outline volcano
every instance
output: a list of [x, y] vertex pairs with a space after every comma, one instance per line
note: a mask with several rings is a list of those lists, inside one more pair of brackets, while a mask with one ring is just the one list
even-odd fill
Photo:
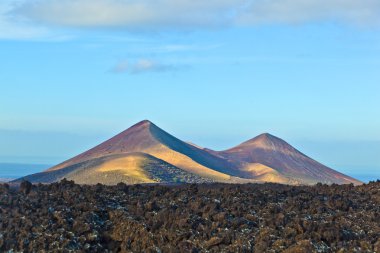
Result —
[[333, 183], [344, 184], [349, 183], [360, 184], [361, 182], [342, 174], [323, 165], [303, 154], [284, 141], [269, 134], [263, 134], [228, 150], [222, 151], [215, 151], [182, 141], [161, 129], [148, 120], [144, 120], [97, 146], [43, 172], [28, 176], [18, 180], [27, 180], [33, 182], [49, 183], [58, 181], [64, 178], [69, 179], [81, 184], [95, 184], [100, 183], [112, 185], [121, 182], [129, 184], [144, 183], [194, 183], [217, 182], [237, 183], [260, 182], [271, 182], [289, 184], [314, 184], [320, 182], [329, 184]]
[[351, 183], [358, 184], [362, 182], [338, 172], [316, 161], [302, 153], [283, 140], [270, 134], [266, 133], [260, 135], [237, 146], [222, 152], [216, 152], [221, 156], [228, 159], [249, 164], [262, 164], [272, 169], [277, 173], [286, 178], [292, 179], [296, 183], [303, 184], [328, 183], [347, 184]]

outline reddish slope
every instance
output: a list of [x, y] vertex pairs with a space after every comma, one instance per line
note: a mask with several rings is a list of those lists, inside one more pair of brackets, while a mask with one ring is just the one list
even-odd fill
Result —
[[327, 167], [323, 165], [303, 154], [281, 139], [269, 134], [263, 134], [226, 151], [217, 152], [219, 155], [235, 161], [251, 163], [259, 163], [270, 167], [285, 176], [297, 180], [303, 183], [315, 183], [319, 182], [344, 184], [348, 183], [361, 184], [361, 182]]
[[[107, 178], [109, 184], [118, 183], [118, 178], [113, 171], [122, 171], [126, 181], [134, 182], [139, 180], [144, 182], [151, 178], [147, 176], [155, 172], [162, 174], [169, 165], [180, 170], [171, 169], [173, 179], [178, 171], [178, 177], [185, 177], [185, 173], [190, 173], [206, 180], [238, 183], [249, 182], [262, 182], [266, 181], [290, 184], [313, 184], [318, 182], [329, 183], [351, 183], [359, 184], [360, 182], [331, 169], [306, 156], [281, 139], [268, 134], [263, 134], [236, 147], [225, 151], [219, 152], [201, 148], [193, 144], [185, 143], [164, 131], [149, 121], [145, 120], [133, 126], [112, 138], [93, 148], [42, 173], [33, 176], [34, 181], [50, 182], [60, 178], [67, 177], [79, 182], [94, 183], [101, 182], [99, 176], [112, 172], [112, 179]], [[94, 164], [106, 159], [107, 163], [98, 168], [99, 170], [92, 171]], [[157, 166], [155, 162], [146, 162], [160, 160], [166, 166]], [[136, 152], [142, 155], [136, 157]], [[91, 174], [91, 179], [85, 178]], [[112, 157], [117, 160], [108, 160]]]
[[188, 144], [178, 139], [159, 128], [148, 120], [140, 122], [123, 132], [95, 147], [48, 170], [50, 171], [62, 169], [74, 164], [93, 159], [109, 155], [124, 154], [135, 152], [143, 152], [154, 156], [182, 169], [204, 176], [210, 176], [228, 180], [231, 176], [240, 176], [239, 171], [235, 169], [235, 165], [230, 163], [225, 159], [211, 154], [204, 150]]

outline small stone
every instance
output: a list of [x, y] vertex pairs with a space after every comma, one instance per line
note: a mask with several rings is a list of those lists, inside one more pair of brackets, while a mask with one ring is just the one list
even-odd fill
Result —
[[222, 243], [223, 242], [223, 238], [217, 237], [213, 237], [205, 243], [206, 248], [210, 249], [211, 248], [214, 246], [216, 246]]

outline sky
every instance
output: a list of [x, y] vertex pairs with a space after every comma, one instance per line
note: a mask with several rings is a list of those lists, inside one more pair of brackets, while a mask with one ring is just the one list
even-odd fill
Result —
[[265, 132], [281, 137], [303, 152], [325, 164], [348, 174], [374, 179], [380, 176], [380, 1], [374, 0], [95, 0], [1, 0], [0, 5], [0, 162], [55, 164], [89, 148], [142, 120], [148, 119], [178, 138], [218, 150], [223, 150]]

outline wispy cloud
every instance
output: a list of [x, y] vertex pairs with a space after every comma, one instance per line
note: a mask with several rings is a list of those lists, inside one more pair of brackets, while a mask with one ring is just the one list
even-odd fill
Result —
[[380, 2], [376, 0], [207, 0], [124, 0], [29, 0], [24, 2], [14, 11], [29, 19], [43, 23], [79, 27], [120, 27], [132, 29], [144, 29], [153, 30], [167, 28], [204, 28], [225, 25], [230, 25], [242, 22], [246, 24], [271, 23], [288, 23], [333, 20], [352, 23], [379, 23]]
[[118, 27], [130, 29], [136, 29], [153, 30], [171, 28], [190, 29], [196, 27], [203, 28], [224, 25], [230, 22], [234, 8], [246, 0], [210, 0], [206, 1], [196, 0], [92, 0], [29, 0], [18, 6], [13, 12], [34, 21], [47, 24], [76, 27]]
[[380, 0], [210, 0], [206, 1], [202, 0], [3, 0], [0, 4], [0, 37], [23, 37], [42, 36], [43, 29], [58, 30], [51, 27], [91, 29], [105, 29], [110, 28], [131, 31], [146, 31], [191, 30], [208, 29], [242, 25], [251, 26], [256, 26], [264, 24], [283, 24], [288, 25], [312, 22], [335, 22], [352, 25], [377, 27], [380, 23]]
[[250, 25], [255, 25], [272, 23], [279, 24], [300, 24], [310, 22], [338, 22], [353, 25], [375, 26], [380, 24], [380, 1], [376, 0], [253, 0], [248, 2], [246, 10], [239, 15], [238, 22]]
[[151, 48], [149, 49], [156, 52], [171, 53], [188, 51], [205, 51], [215, 49], [220, 47], [224, 44], [219, 43], [221, 44], [214, 44], [200, 45], [196, 44], [192, 45], [188, 44], [170, 44]]
[[167, 64], [162, 63], [158, 61], [149, 59], [139, 59], [133, 62], [126, 60], [119, 61], [111, 70], [112, 73], [119, 74], [125, 73], [134, 74], [138, 74], [150, 72], [163, 72], [174, 71], [178, 69], [178, 66]]
[[14, 6], [11, 3], [11, 1], [3, 0], [5, 1], [0, 2], [0, 39], [29, 39], [38, 37], [45, 36], [48, 32], [46, 28], [38, 27], [22, 20], [23, 19], [15, 19], [11, 16], [7, 14], [12, 11]]

